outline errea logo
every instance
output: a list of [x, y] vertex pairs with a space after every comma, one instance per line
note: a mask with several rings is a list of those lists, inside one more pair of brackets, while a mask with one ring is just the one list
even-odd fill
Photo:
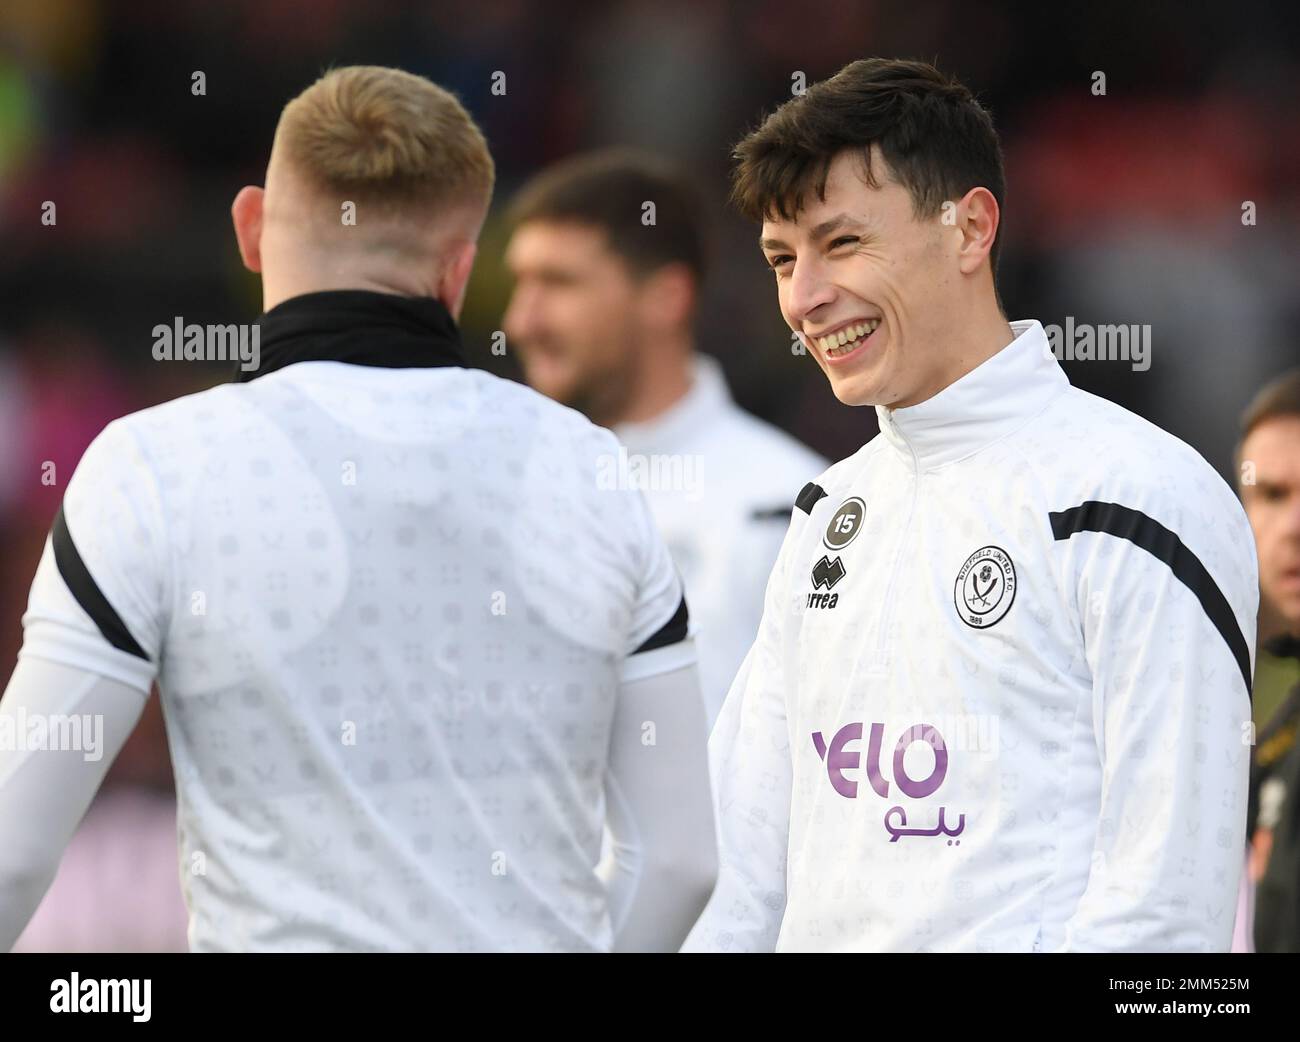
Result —
[[850, 497], [844, 501], [831, 517], [823, 537], [823, 543], [834, 554], [824, 554], [814, 564], [811, 571], [812, 592], [807, 594], [806, 608], [831, 609], [837, 607], [839, 594], [831, 591], [846, 575], [846, 567], [837, 552], [846, 548], [856, 537], [862, 529], [865, 512], [865, 503], [860, 497]]
[[[807, 608], [834, 608], [838, 602], [838, 594], [830, 592], [833, 587], [844, 578], [846, 571], [841, 559], [837, 556], [833, 560], [824, 554], [813, 566], [811, 574], [813, 592], [808, 594]], [[818, 593], [823, 588], [826, 592]]]

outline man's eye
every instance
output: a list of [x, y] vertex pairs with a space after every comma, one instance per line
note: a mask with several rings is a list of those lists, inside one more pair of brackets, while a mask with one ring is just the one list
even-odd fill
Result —
[[846, 244], [856, 244], [859, 240], [859, 238], [855, 236], [841, 236], [832, 241], [829, 248], [834, 249]]
[[794, 260], [790, 255], [778, 255], [769, 258], [768, 264], [774, 271]]

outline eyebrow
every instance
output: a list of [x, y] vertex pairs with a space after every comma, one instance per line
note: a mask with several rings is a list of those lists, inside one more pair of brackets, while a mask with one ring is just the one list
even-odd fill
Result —
[[[841, 213], [824, 221], [812, 228], [809, 234], [814, 241], [822, 239], [844, 224], [862, 228], [863, 222], [846, 213]], [[789, 249], [788, 245], [780, 240], [769, 238], [760, 238], [759, 245], [762, 250]]]

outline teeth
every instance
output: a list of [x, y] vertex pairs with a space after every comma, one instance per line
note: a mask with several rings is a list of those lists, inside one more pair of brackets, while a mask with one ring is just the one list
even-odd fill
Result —
[[815, 340], [821, 350], [830, 357], [835, 357], [847, 353], [846, 346], [873, 333], [879, 325], [880, 320], [870, 320], [841, 330], [836, 333]]

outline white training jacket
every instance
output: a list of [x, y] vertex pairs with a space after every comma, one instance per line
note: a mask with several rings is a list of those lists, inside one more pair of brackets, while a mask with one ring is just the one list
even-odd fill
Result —
[[[682, 585], [641, 494], [602, 483], [602, 466], [619, 452], [613, 435], [525, 387], [464, 366], [453, 319], [437, 300], [344, 289], [292, 297], [262, 316], [259, 372], [113, 421], [86, 451], [71, 480], [33, 582], [20, 661], [0, 706], [0, 951], [11, 946], [50, 883], [67, 840], [158, 680], [176, 778], [180, 872], [193, 951], [584, 951], [677, 949], [706, 902], [716, 872], [703, 710]], [[597, 865], [605, 825], [615, 857]]]
[[761, 630], [734, 683], [709, 743], [721, 835], [721, 872], [713, 898], [687, 942], [686, 950], [1224, 950], [1230, 943], [1244, 835], [1257, 574], [1252, 534], [1234, 494], [1200, 456], [1174, 437], [1105, 400], [1071, 387], [1037, 321], [1013, 323], [1014, 343], [937, 395], [912, 408], [878, 410], [881, 434], [803, 490], [768, 587]]

